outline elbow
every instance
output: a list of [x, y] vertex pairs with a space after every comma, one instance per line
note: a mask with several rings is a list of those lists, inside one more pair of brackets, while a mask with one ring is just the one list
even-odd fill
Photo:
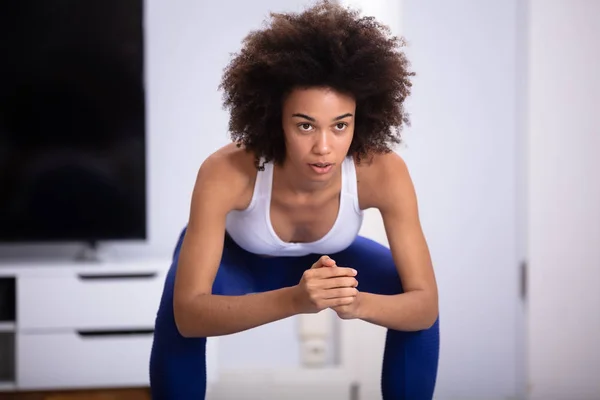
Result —
[[423, 319], [423, 323], [422, 330], [426, 330], [431, 329], [435, 325], [439, 318], [439, 309], [437, 301], [432, 301], [432, 305], [428, 306]]
[[422, 303], [423, 307], [421, 313], [421, 317], [418, 324], [417, 330], [428, 330], [434, 327], [439, 317], [439, 307], [437, 298], [437, 294], [433, 295], [426, 292], [422, 292], [426, 295], [425, 296]]
[[173, 308], [174, 322], [177, 330], [180, 335], [186, 338], [204, 337], [203, 332], [200, 331], [200, 325], [194, 315], [197, 314], [193, 312], [194, 303], [198, 296], [186, 299], [182, 299], [175, 297], [173, 303]]
[[412, 328], [408, 329], [408, 330], [416, 332], [428, 330], [433, 328], [436, 323], [438, 319], [438, 315], [436, 314], [427, 312], [420, 317], [413, 325]]
[[424, 317], [423, 323], [422, 330], [428, 330], [434, 327], [434, 326], [438, 320], [439, 316], [437, 312], [432, 312], [427, 314], [429, 315], [425, 318]]
[[187, 338], [193, 337], [193, 333], [189, 323], [189, 318], [187, 315], [188, 305], [180, 301], [174, 301], [173, 307], [174, 321], [176, 327], [179, 334], [184, 337]]

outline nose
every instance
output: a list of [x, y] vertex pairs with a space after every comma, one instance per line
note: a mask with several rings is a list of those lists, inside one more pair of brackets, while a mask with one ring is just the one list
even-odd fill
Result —
[[331, 145], [329, 136], [327, 131], [321, 131], [316, 134], [315, 138], [315, 142], [313, 146], [313, 150], [315, 154], [321, 155], [325, 155], [331, 153]]

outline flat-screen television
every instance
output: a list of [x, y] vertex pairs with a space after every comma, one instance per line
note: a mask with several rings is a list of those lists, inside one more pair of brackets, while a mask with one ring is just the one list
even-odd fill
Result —
[[96, 241], [146, 238], [146, 118], [144, 72], [143, 0], [10, 0], [0, 2], [0, 242], [19, 242]]

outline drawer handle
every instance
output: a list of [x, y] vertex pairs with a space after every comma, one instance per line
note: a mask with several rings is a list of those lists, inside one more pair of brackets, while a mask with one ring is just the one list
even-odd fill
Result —
[[151, 279], [156, 277], [158, 273], [152, 272], [147, 273], [134, 273], [112, 274], [78, 274], [78, 278], [81, 280], [113, 280], [136, 279]]
[[88, 338], [100, 337], [119, 336], [132, 336], [151, 335], [154, 333], [154, 329], [136, 329], [132, 330], [80, 330], [76, 333], [81, 337]]

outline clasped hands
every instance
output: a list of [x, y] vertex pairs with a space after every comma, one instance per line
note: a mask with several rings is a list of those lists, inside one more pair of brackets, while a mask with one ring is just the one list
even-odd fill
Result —
[[360, 301], [359, 291], [357, 290], [358, 282], [356, 278], [357, 271], [348, 267], [337, 266], [335, 261], [327, 256], [322, 256], [318, 261], [313, 264], [311, 268], [305, 271], [300, 281], [296, 287], [298, 294], [297, 299], [301, 313], [317, 313], [327, 308], [334, 310], [341, 319], [353, 319], [358, 318]]

